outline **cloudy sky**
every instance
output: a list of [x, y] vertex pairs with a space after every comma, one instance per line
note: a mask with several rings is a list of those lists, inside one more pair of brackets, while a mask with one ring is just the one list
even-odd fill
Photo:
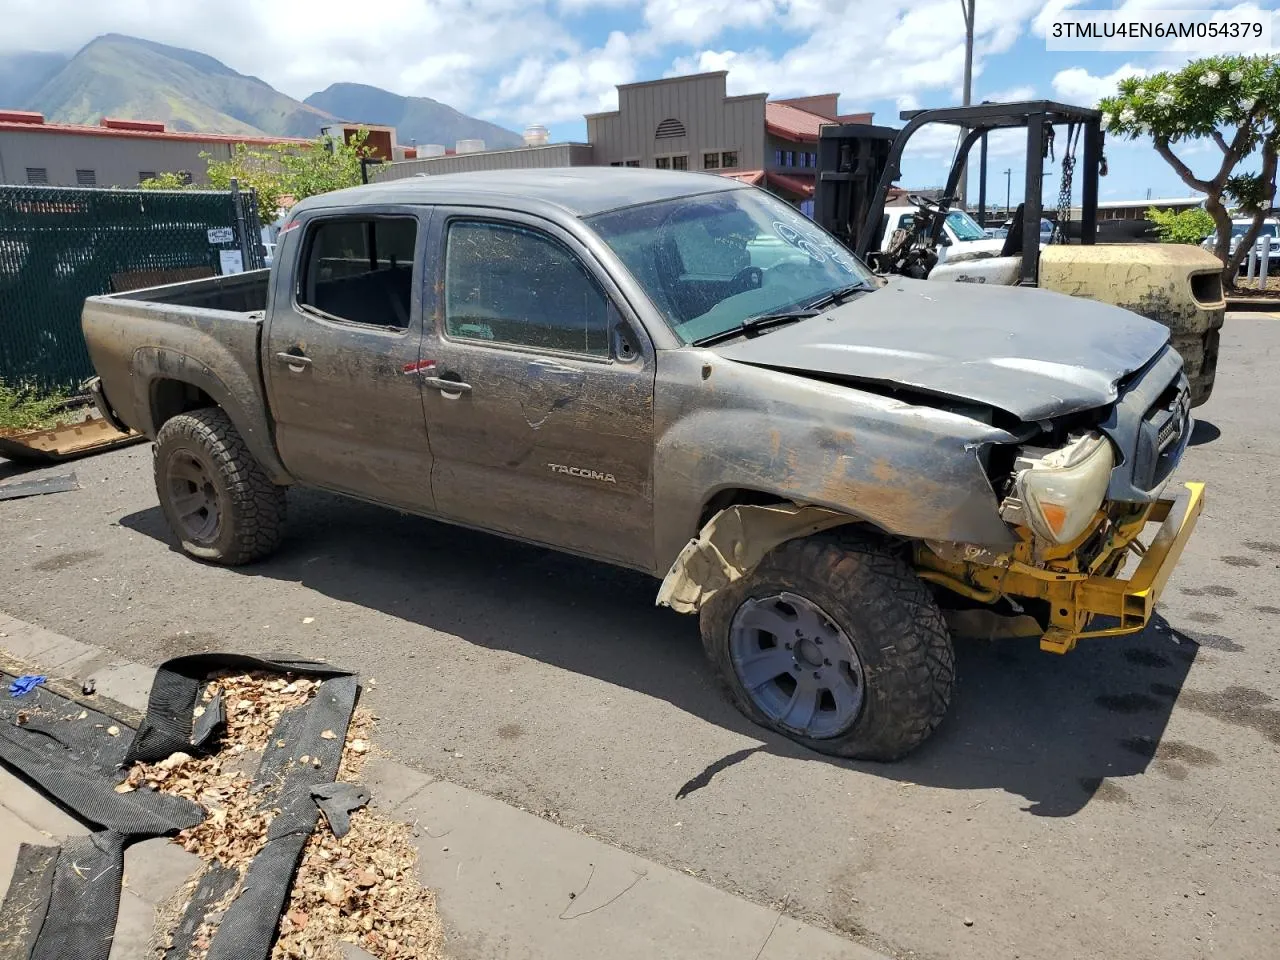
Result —
[[[896, 122], [899, 109], [960, 103], [964, 56], [961, 0], [377, 0], [363, 8], [346, 0], [223, 0], [219, 3], [175, 3], [170, 0], [41, 0], [0, 0], [0, 50], [74, 50], [100, 33], [119, 32], [200, 50], [299, 99], [336, 81], [361, 81], [405, 94], [429, 96], [518, 130], [527, 122], [547, 123], [556, 139], [584, 139], [583, 113], [616, 106], [615, 84], [701, 70], [728, 69], [730, 93], [766, 92], [779, 97], [840, 90], [843, 111], [873, 109], [879, 122]], [[1062, 7], [1122, 8], [1126, 11], [1217, 8], [1271, 11], [1275, 41], [1280, 45], [1280, 0], [1123, 0], [977, 0], [974, 101], [1036, 96], [1089, 105], [1113, 89], [1119, 77], [1185, 62], [1188, 53], [1046, 53], [1043, 26]], [[1109, 144], [1111, 175], [1102, 183], [1102, 197], [1186, 196], [1189, 192], [1149, 147]], [[912, 151], [904, 172], [907, 186], [940, 184], [952, 142], [935, 138]], [[1006, 167], [1014, 167], [1014, 201], [1022, 152], [1016, 140], [993, 145], [989, 192], [1003, 201]], [[1208, 148], [1189, 152], [1188, 163], [1203, 167], [1214, 159]]]

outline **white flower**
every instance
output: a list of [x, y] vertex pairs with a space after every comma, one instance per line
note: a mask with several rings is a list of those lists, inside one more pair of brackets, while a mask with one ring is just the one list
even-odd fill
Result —
[[1244, 98], [1239, 101], [1237, 105], [1241, 111], [1247, 113], [1253, 110], [1256, 104], [1256, 98]]
[[1114, 124], [1115, 118], [1113, 114], [1109, 113], [1103, 113], [1102, 118], [1102, 126], [1104, 129], [1108, 129]]
[[1155, 103], [1158, 107], [1165, 108], [1171, 107], [1175, 101], [1175, 97], [1167, 91], [1163, 91], [1155, 96]]
[[1243, 73], [1239, 70], [1234, 70], [1229, 75], [1229, 79], [1231, 83], [1239, 83], [1243, 78]]
[[1198, 82], [1202, 85], [1213, 87], [1217, 86], [1221, 78], [1218, 72], [1210, 70], [1205, 72], [1200, 78]]
[[1126, 107], [1120, 114], [1120, 121], [1125, 124], [1132, 124], [1136, 119], [1136, 112], [1131, 108]]

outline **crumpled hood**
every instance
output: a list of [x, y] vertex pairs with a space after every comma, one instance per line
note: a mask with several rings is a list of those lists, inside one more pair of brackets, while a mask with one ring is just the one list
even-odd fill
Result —
[[748, 339], [712, 348], [727, 359], [801, 374], [810, 373], [841, 377], [988, 405], [1030, 421], [1108, 405], [1117, 398], [1117, 381], [1147, 364], [1169, 339], [1166, 327], [1118, 307], [1043, 290], [967, 283], [939, 283], [895, 277], [885, 286], [807, 320]]

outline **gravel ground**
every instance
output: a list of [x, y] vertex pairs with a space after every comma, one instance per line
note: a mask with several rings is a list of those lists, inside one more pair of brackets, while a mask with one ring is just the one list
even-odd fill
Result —
[[[366, 701], [383, 719], [379, 741], [411, 764], [824, 924], [900, 956], [958, 959], [1270, 957], [1280, 936], [1280, 824], [1275, 805], [1280, 724], [1280, 668], [1273, 653], [1280, 608], [1280, 517], [1275, 509], [1280, 322], [1238, 314], [1226, 323], [1218, 381], [1180, 475], [1209, 482], [1208, 506], [1150, 630], [1138, 637], [1089, 642], [1065, 658], [1040, 653], [1032, 642], [960, 646], [954, 709], [933, 740], [896, 765], [832, 762], [753, 728], [726, 704], [703, 661], [694, 621], [653, 607], [655, 583], [636, 575], [317, 493], [291, 494], [290, 538], [278, 558], [240, 571], [203, 566], [176, 554], [155, 500], [146, 445], [31, 474], [77, 472], [82, 490], [0, 504], [0, 607], [21, 618], [148, 662], [200, 650], [289, 651], [330, 657], [374, 678]], [[0, 479], [21, 471], [0, 460]]]

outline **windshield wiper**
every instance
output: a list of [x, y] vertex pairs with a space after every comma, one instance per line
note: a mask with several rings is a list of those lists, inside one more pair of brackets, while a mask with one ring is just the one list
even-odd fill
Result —
[[864, 280], [832, 291], [809, 303], [808, 307], [812, 309], [820, 309], [841, 304], [851, 297], [855, 293], [874, 290], [875, 286], [870, 282]]
[[772, 328], [818, 316], [819, 311], [809, 308], [798, 308], [772, 312], [748, 318], [738, 326], [694, 340], [692, 346], [700, 347], [713, 345], [741, 336], [751, 337]]

